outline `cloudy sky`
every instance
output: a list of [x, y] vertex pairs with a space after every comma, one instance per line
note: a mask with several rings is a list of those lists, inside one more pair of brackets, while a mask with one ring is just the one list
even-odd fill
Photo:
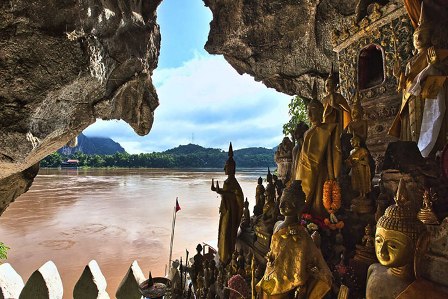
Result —
[[204, 6], [202, 0], [164, 0], [158, 9], [158, 22], [161, 28], [162, 42], [158, 68], [154, 71], [153, 80], [161, 103], [155, 112], [155, 120], [151, 131], [147, 136], [139, 137], [124, 121], [98, 121], [83, 132], [88, 136], [100, 136], [109, 137], [121, 144], [129, 154], [163, 151], [183, 144], [194, 143], [206, 147], [226, 149], [230, 140], [235, 149], [255, 146], [274, 147], [282, 140], [282, 125], [288, 121], [288, 104], [291, 97], [266, 87], [248, 75], [239, 75], [221, 56], [208, 54], [203, 48], [207, 38], [212, 15], [209, 9]]

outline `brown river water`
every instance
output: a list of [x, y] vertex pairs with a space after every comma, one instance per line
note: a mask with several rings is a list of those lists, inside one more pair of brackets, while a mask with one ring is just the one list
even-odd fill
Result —
[[[29, 191], [15, 200], [0, 218], [0, 240], [10, 247], [7, 260], [26, 282], [30, 275], [48, 260], [54, 261], [60, 273], [64, 287], [64, 298], [72, 298], [73, 288], [89, 261], [93, 259], [97, 261], [106, 279], [108, 293], [113, 299], [117, 288], [133, 261], [137, 260], [146, 277], [150, 270], [154, 276], [164, 276], [165, 266], [168, 262], [172, 217], [176, 196], [182, 209], [177, 214], [173, 252], [173, 259], [182, 257], [185, 261], [185, 250], [190, 251], [190, 257], [195, 254], [195, 248], [198, 243], [205, 242], [216, 245], [217, 240], [220, 198], [210, 188], [212, 178], [219, 180], [221, 187], [225, 176], [222, 170], [117, 169], [83, 169], [75, 170], [41, 169]], [[237, 169], [237, 178], [249, 203], [252, 214], [256, 186], [259, 175], [265, 177], [267, 169]]]

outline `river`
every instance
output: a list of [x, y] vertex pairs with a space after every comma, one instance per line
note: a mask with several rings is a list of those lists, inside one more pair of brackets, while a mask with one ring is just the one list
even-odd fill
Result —
[[[54, 261], [60, 273], [64, 287], [64, 298], [72, 298], [73, 288], [89, 261], [93, 259], [97, 261], [108, 284], [107, 291], [113, 299], [118, 286], [133, 261], [137, 260], [147, 278], [149, 270], [156, 276], [163, 275], [168, 261], [171, 226], [174, 205], [177, 196], [181, 209], [177, 214], [173, 252], [173, 259], [182, 257], [185, 261], [185, 250], [189, 249], [190, 257], [194, 255], [196, 245], [201, 242], [216, 244], [218, 228], [220, 199], [210, 188], [212, 178], [217, 179], [222, 184], [226, 176], [222, 170], [212, 169], [179, 170], [163, 169], [83, 169], [75, 170], [41, 169], [29, 191], [15, 200], [0, 218], [0, 240], [10, 247], [7, 260], [23, 278], [25, 282], [31, 274], [48, 260]], [[258, 176], [266, 176], [266, 169], [237, 169], [237, 179], [250, 203], [251, 214], [255, 200], [255, 192]]]

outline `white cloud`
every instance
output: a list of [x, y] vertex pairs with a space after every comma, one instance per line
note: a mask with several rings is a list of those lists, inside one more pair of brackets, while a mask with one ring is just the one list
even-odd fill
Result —
[[221, 56], [204, 56], [196, 55], [193, 59], [184, 63], [182, 67], [154, 70], [153, 81], [159, 95], [160, 105], [155, 112], [155, 120], [151, 131], [148, 136], [141, 137], [136, 135], [130, 127], [122, 121], [98, 121], [86, 130], [85, 134], [89, 136], [107, 136], [118, 142], [130, 153], [161, 151], [183, 144], [191, 142], [193, 137], [195, 143], [203, 146], [221, 148], [226, 149], [230, 140], [236, 149], [251, 146], [273, 147], [282, 140], [282, 126], [288, 119], [288, 110], [287, 105], [291, 97], [277, 92], [264, 86], [248, 75], [239, 75]]

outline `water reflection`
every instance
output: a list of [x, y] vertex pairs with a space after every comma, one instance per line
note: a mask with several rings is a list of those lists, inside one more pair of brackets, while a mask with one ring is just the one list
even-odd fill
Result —
[[[88, 262], [93, 258], [97, 261], [107, 280], [109, 295], [114, 296], [117, 287], [133, 260], [137, 260], [145, 274], [150, 270], [156, 275], [163, 275], [167, 260], [172, 216], [175, 198], [179, 197], [181, 208], [177, 215], [176, 234], [173, 251], [173, 257], [179, 257], [185, 254], [185, 249], [193, 252], [198, 242], [216, 242], [218, 227], [220, 198], [210, 190], [211, 178], [223, 182], [225, 178], [223, 171], [214, 169], [191, 170], [141, 169], [118, 169], [56, 170], [42, 169], [28, 192], [17, 199], [4, 213], [0, 219], [0, 240], [11, 247], [8, 261], [26, 281], [31, 273], [48, 260], [53, 260], [59, 269], [64, 285], [64, 298], [71, 298], [73, 287]], [[254, 197], [257, 178], [267, 172], [263, 169], [237, 170], [237, 176], [245, 196], [249, 199], [251, 210], [255, 201]]]

